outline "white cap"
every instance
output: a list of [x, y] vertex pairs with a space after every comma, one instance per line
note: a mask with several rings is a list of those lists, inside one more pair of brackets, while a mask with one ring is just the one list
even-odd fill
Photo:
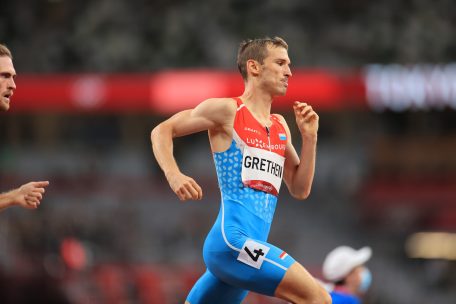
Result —
[[334, 282], [338, 281], [344, 278], [356, 267], [364, 264], [371, 258], [372, 252], [371, 247], [364, 247], [359, 250], [356, 250], [350, 247], [346, 246], [339, 246], [333, 250], [327, 255], [323, 264], [323, 276], [328, 280]]

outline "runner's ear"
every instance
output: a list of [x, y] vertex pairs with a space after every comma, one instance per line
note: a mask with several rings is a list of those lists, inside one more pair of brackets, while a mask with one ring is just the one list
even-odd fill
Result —
[[255, 77], [259, 75], [261, 69], [261, 65], [255, 60], [251, 59], [246, 62], [247, 67], [247, 71], [249, 75], [250, 74]]

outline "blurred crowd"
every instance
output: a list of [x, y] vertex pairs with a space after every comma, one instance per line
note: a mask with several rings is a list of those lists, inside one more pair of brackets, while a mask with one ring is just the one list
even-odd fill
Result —
[[130, 0], [71, 1], [65, 0], [18, 0], [4, 3], [0, 12], [0, 38], [7, 43], [15, 55], [18, 71], [37, 72], [74, 72], [148, 71], [179, 67], [212, 67], [232, 69], [238, 44], [243, 39], [266, 35], [280, 35], [290, 42], [290, 53], [294, 66], [315, 66], [348, 67], [359, 66], [369, 63], [397, 63], [446, 62], [454, 60], [456, 48], [453, 31], [456, 24], [452, 0], [363, 1], [359, 0], [339, 1], [297, 0], [281, 1], [239, 0], [201, 1], [171, 0]]

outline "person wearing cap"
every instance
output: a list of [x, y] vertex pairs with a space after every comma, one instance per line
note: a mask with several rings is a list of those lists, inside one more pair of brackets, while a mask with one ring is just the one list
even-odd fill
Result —
[[352, 248], [347, 246], [339, 246], [330, 252], [326, 257], [323, 264], [323, 277], [334, 285], [330, 293], [333, 304], [360, 304], [362, 295], [366, 293], [371, 283], [372, 277], [370, 271], [365, 265], [367, 261], [371, 258], [372, 252], [371, 247], [364, 247], [358, 250]]

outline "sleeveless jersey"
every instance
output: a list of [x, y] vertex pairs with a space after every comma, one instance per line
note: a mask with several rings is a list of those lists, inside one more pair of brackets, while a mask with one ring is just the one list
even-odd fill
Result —
[[[208, 270], [193, 288], [188, 298], [190, 303], [239, 303], [248, 290], [272, 296], [288, 268], [295, 260], [281, 249], [267, 242], [283, 175], [287, 137], [285, 129], [277, 116], [271, 115], [269, 120], [273, 123], [268, 127], [261, 125], [239, 98], [234, 98], [237, 103], [237, 110], [234, 121], [232, 143], [226, 151], [213, 153], [221, 196], [220, 210], [216, 221], [206, 239], [203, 250], [204, 260]], [[219, 296], [222, 292], [225, 296]], [[220, 300], [226, 297], [226, 301]]]
[[238, 107], [234, 123], [233, 138], [237, 146], [243, 155], [241, 170], [241, 178], [244, 185], [250, 188], [266, 192], [277, 196], [279, 191], [283, 175], [283, 167], [285, 159], [285, 151], [287, 138], [285, 130], [277, 117], [273, 115], [269, 115], [272, 125], [268, 127], [261, 125], [253, 116], [240, 99], [236, 99]]

